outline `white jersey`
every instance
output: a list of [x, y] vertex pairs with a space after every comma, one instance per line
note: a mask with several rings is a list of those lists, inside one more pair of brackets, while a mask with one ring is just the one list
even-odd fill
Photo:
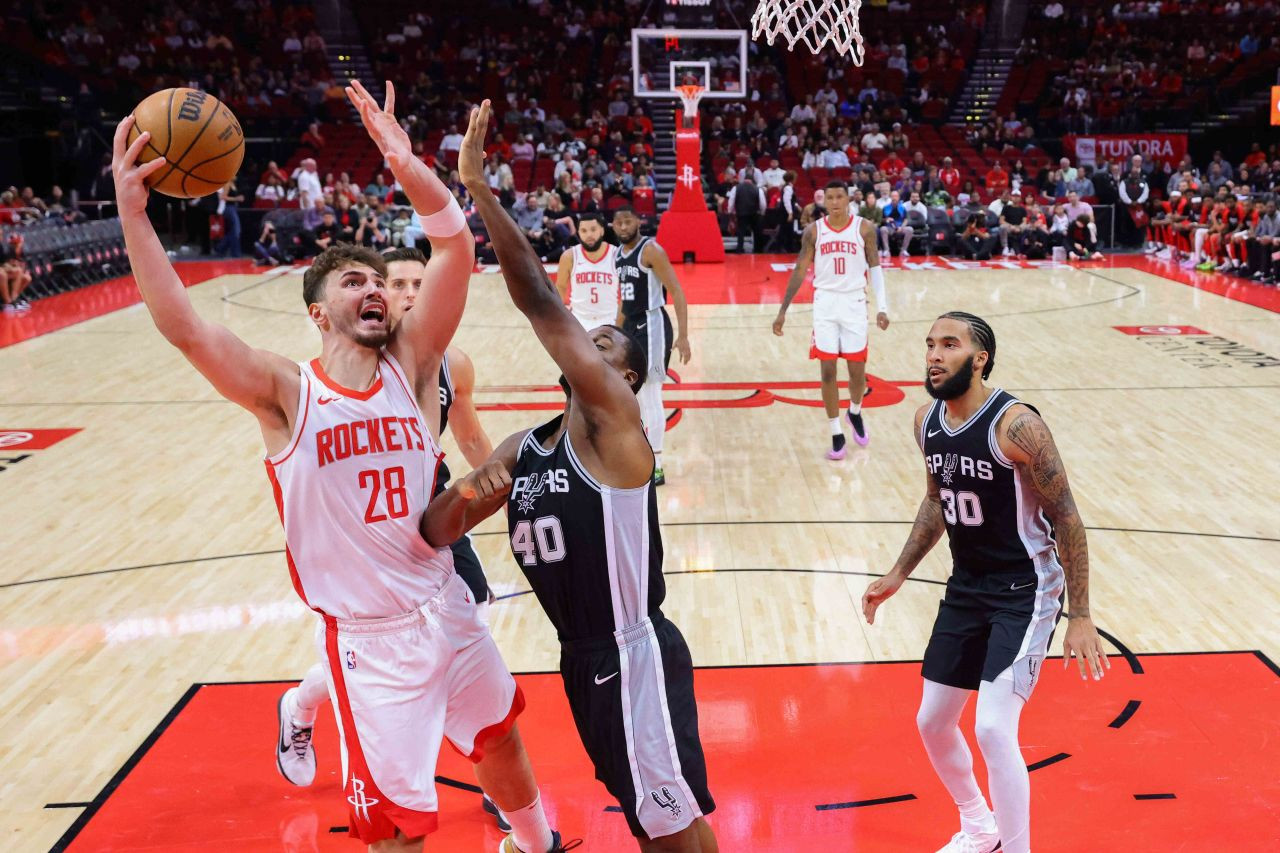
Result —
[[613, 246], [604, 246], [604, 255], [595, 262], [588, 259], [582, 245], [578, 244], [571, 248], [573, 261], [569, 287], [570, 310], [588, 329], [599, 325], [616, 322], [619, 310], [619, 280], [616, 265], [616, 254]]
[[853, 214], [846, 226], [840, 229], [834, 229], [824, 217], [815, 221], [814, 290], [845, 294], [856, 294], [859, 300], [865, 302], [868, 270], [865, 247], [860, 229], [862, 218]]
[[326, 376], [318, 359], [300, 365], [300, 390], [292, 440], [286, 448], [264, 461], [285, 532], [287, 561], [295, 588], [306, 604], [319, 612], [341, 619], [381, 618], [406, 613], [430, 600], [454, 574], [451, 551], [434, 549], [421, 536], [418, 525], [429, 501], [443, 453], [427, 428], [404, 374], [394, 357], [384, 350], [380, 353], [377, 378], [367, 391], [359, 392], [344, 388]]

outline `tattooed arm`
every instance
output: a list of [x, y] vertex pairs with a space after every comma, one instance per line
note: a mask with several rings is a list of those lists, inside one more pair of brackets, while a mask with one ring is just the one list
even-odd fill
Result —
[[1014, 405], [1003, 417], [997, 431], [997, 438], [1002, 452], [1016, 465], [1031, 484], [1045, 513], [1053, 524], [1058, 553], [1065, 572], [1069, 607], [1069, 622], [1064, 645], [1064, 667], [1073, 654], [1077, 656], [1082, 678], [1087, 678], [1086, 663], [1095, 680], [1102, 677], [1104, 667], [1109, 667], [1100, 639], [1091, 617], [1089, 598], [1089, 564], [1085, 528], [1077, 510], [1062, 461], [1048, 427], [1040, 417], [1026, 406]]
[[[921, 503], [907, 542], [895, 564], [889, 573], [870, 584], [864, 594], [862, 602], [864, 616], [869, 624], [873, 624], [877, 608], [896, 592], [941, 537], [945, 529], [938, 488], [932, 476], [927, 474], [927, 494]], [[917, 410], [914, 423], [915, 437], [919, 443], [922, 422], [930, 406], [926, 405]]]

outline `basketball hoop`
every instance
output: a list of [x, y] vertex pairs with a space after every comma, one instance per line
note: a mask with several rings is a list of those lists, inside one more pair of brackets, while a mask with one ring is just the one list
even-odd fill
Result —
[[697, 84], [685, 84], [674, 87], [683, 103], [683, 109], [684, 123], [686, 127], [692, 127], [696, 117], [698, 105], [705, 91], [704, 86]]
[[752, 17], [752, 37], [758, 40], [762, 35], [771, 46], [780, 34], [786, 39], [788, 49], [792, 51], [801, 40], [815, 55], [828, 45], [833, 47], [843, 56], [847, 56], [856, 66], [861, 66], [864, 58], [863, 40], [859, 30], [859, 12], [862, 0], [760, 0], [759, 5]]

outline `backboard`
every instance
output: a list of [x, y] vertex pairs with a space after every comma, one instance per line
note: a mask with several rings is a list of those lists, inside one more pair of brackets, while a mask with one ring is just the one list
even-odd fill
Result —
[[694, 29], [670, 29], [652, 28], [632, 30], [633, 95], [643, 98], [677, 98], [678, 94], [675, 88], [681, 84], [695, 83], [705, 88], [703, 97], [711, 99], [740, 99], [745, 97], [748, 63], [746, 30]]

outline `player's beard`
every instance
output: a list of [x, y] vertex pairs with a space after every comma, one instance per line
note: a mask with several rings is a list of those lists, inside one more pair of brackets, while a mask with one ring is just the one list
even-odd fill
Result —
[[593, 253], [599, 249], [603, 244], [605, 242], [603, 237], [593, 244], [589, 244], [584, 241], [582, 243], [584, 250], [589, 253]]
[[955, 399], [965, 394], [971, 387], [973, 380], [973, 370], [974, 356], [971, 355], [955, 374], [945, 379], [943, 383], [936, 387], [932, 384], [928, 367], [926, 371], [925, 387], [928, 394], [935, 399], [946, 401]]

